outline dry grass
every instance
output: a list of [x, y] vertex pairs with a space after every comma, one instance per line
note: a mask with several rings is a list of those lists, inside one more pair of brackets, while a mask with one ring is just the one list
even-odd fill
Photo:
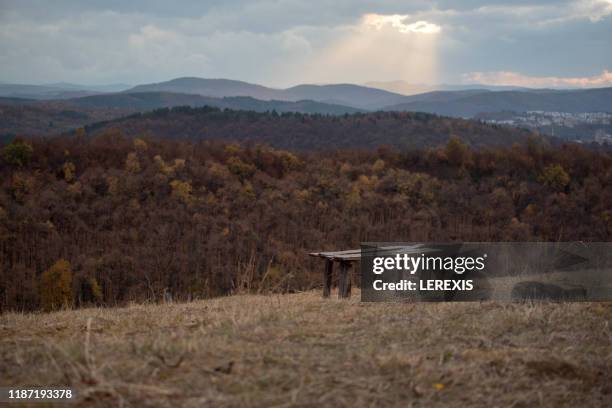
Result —
[[70, 385], [78, 390], [82, 406], [353, 406], [458, 406], [462, 407], [605, 406], [612, 398], [612, 303], [532, 304], [467, 303], [361, 304], [356, 295], [351, 301], [321, 300], [318, 291], [300, 294], [272, 296], [245, 295], [183, 304], [141, 305], [112, 309], [88, 309], [47, 314], [5, 314], [0, 317], [0, 385]]

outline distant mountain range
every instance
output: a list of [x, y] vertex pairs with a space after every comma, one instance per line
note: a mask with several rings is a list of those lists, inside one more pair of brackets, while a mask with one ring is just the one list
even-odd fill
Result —
[[54, 99], [65, 99], [111, 92], [120, 92], [130, 87], [129, 85], [121, 84], [97, 85], [81, 85], [69, 83], [58, 83], [41, 85], [19, 84], [12, 84], [0, 83], [0, 97], [9, 98], [19, 98], [45, 100]]
[[300, 85], [285, 89], [275, 89], [245, 82], [223, 79], [209, 79], [186, 77], [160, 83], [140, 85], [125, 91], [125, 93], [146, 92], [165, 92], [195, 94], [214, 97], [224, 97], [245, 96], [263, 100], [295, 101], [310, 100], [325, 103], [349, 106], [355, 108], [369, 110], [376, 110], [388, 105], [402, 103], [405, 96], [374, 88], [350, 84], [316, 85]]
[[[199, 106], [205, 103], [220, 107], [261, 110], [269, 108], [284, 111], [291, 109], [309, 113], [350, 113], [358, 110], [371, 111], [382, 110], [405, 111], [419, 111], [457, 117], [473, 117], [481, 113], [536, 110], [573, 112], [612, 111], [612, 88], [601, 88], [578, 90], [538, 90], [526, 88], [442, 85], [437, 90], [410, 95], [406, 95], [374, 87], [350, 84], [313, 85], [309, 84], [295, 86], [285, 89], [278, 89], [236, 80], [183, 77], [164, 82], [139, 85], [125, 90], [126, 85], [86, 86], [64, 83], [44, 85], [28, 85], [0, 84], [0, 97], [12, 97], [42, 100], [68, 100], [73, 105], [101, 105], [105, 107], [128, 108], [139, 110], [181, 105]], [[396, 88], [406, 84], [400, 81], [371, 83], [380, 87]], [[260, 100], [222, 101], [207, 98], [229, 98], [246, 97]], [[301, 102], [297, 105], [285, 105], [280, 102]], [[126, 97], [126, 95], [142, 94], [138, 97]], [[95, 97], [90, 100], [82, 97]]]
[[350, 84], [312, 85], [300, 85], [285, 89], [275, 89], [249, 83], [224, 79], [180, 78], [165, 82], [138, 86], [124, 91], [125, 93], [140, 92], [170, 92], [219, 97], [247, 96], [262, 100], [296, 101], [303, 100], [310, 100], [329, 104], [342, 105], [364, 110], [419, 111], [457, 117], [472, 117], [480, 113], [504, 111], [512, 110], [516, 111], [539, 110], [571, 112], [612, 111], [612, 88], [601, 88], [578, 90], [540, 90], [516, 88], [497, 90], [486, 89], [481, 87], [474, 89], [459, 89], [435, 91], [412, 95], [404, 95], [376, 88]]
[[612, 112], [612, 88], [601, 88], [577, 90], [523, 89], [506, 90], [474, 89], [463, 89], [439, 90], [412, 95], [405, 95], [372, 87], [350, 84], [312, 85], [300, 85], [285, 89], [278, 89], [236, 80], [187, 77], [159, 83], [140, 85], [125, 89], [127, 85], [87, 86], [66, 83], [39, 85], [0, 84], [0, 135], [30, 134], [35, 135], [48, 135], [101, 121], [110, 120], [135, 113], [179, 106], [199, 107], [210, 106], [225, 109], [265, 112], [269, 111], [332, 115], [339, 115], [370, 111], [403, 111], [432, 113], [445, 116], [477, 119], [479, 115], [501, 112], [547, 111], [576, 113], [585, 112]]
[[413, 100], [398, 104], [385, 107], [384, 110], [405, 111], [419, 111], [457, 117], [473, 117], [481, 113], [509, 111], [519, 112], [534, 111], [548, 111], [577, 113], [584, 112], [612, 112], [612, 88], [596, 88], [581, 90], [541, 90], [519, 91], [470, 91], [436, 92], [412, 96]]
[[530, 89], [528, 88], [512, 86], [498, 86], [478, 84], [461, 85], [449, 84], [425, 84], [411, 83], [401, 80], [397, 80], [393, 81], [374, 81], [363, 83], [364, 86], [386, 90], [390, 92], [398, 93], [404, 95], [414, 95], [436, 91], [445, 91], [478, 90], [490, 90], [494, 91], [511, 90], [519, 90], [526, 91]]
[[361, 110], [351, 107], [324, 103], [311, 100], [300, 100], [295, 102], [274, 100], [262, 100], [247, 96], [235, 96], [213, 97], [194, 94], [154, 91], [138, 92], [132, 90], [128, 92], [89, 96], [56, 102], [55, 105], [67, 108], [82, 109], [82, 108], [91, 109], [101, 108], [106, 109], [124, 109], [133, 112], [139, 112], [162, 108], [178, 106], [188, 106], [192, 107], [211, 106], [226, 109], [255, 111], [259, 112], [272, 111], [283, 112], [318, 113], [335, 115], [358, 112]]

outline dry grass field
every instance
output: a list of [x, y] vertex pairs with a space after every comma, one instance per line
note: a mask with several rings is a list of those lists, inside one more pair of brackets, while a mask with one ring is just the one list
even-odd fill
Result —
[[360, 406], [555, 407], [609, 407], [612, 395], [612, 303], [550, 303], [528, 304], [474, 303], [361, 304], [358, 293], [350, 301], [322, 300], [318, 291], [298, 294], [267, 296], [243, 295], [182, 304], [142, 305], [110, 309], [86, 309], [45, 314], [5, 314], [0, 316], [0, 385], [69, 385], [79, 392], [79, 406], [109, 407], [122, 406], [181, 407]]

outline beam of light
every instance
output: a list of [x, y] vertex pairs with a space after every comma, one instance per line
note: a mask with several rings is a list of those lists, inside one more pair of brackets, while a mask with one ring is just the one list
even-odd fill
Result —
[[334, 41], [312, 56], [307, 66], [311, 80], [318, 83], [341, 82], [363, 82], [373, 80], [402, 80], [412, 83], [437, 83], [437, 71], [438, 43], [441, 27], [425, 21], [409, 21], [406, 15], [393, 15], [367, 14], [362, 17], [357, 24], [343, 27]]

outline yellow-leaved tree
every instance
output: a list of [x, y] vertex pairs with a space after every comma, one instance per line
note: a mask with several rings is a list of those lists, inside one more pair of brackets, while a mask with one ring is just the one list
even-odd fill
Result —
[[445, 149], [445, 152], [448, 159], [449, 163], [455, 166], [464, 166], [469, 159], [470, 152], [468, 147], [462, 140], [455, 136], [451, 136], [449, 139]]
[[172, 191], [172, 195], [180, 200], [186, 204], [193, 204], [192, 187], [191, 182], [187, 181], [173, 180], [170, 184]]
[[42, 274], [40, 280], [40, 289], [41, 305], [44, 310], [49, 311], [55, 310], [64, 307], [69, 307], [73, 304], [72, 281], [72, 272], [70, 263], [66, 260], [60, 259]]
[[565, 189], [571, 180], [570, 176], [568, 174], [560, 164], [552, 164], [545, 167], [543, 171], [538, 180], [542, 183], [548, 186], [552, 189], [556, 191], [561, 191]]

